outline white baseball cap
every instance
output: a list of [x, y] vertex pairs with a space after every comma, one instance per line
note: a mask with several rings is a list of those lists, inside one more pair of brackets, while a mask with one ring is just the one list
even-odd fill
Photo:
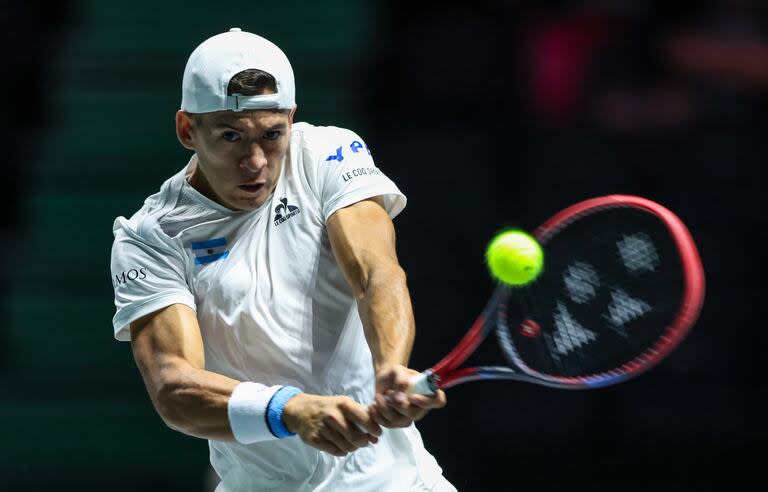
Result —
[[[232, 28], [228, 32], [216, 35], [206, 40], [195, 49], [188, 59], [183, 77], [181, 110], [193, 113], [203, 113], [226, 110], [239, 111], [246, 109], [291, 109], [295, 104], [295, 88], [294, 75], [289, 61], [283, 51], [271, 42], [255, 34], [244, 32], [239, 28]], [[227, 96], [227, 89], [231, 78], [238, 73], [250, 69], [259, 69], [272, 75], [276, 79], [277, 94], [247, 96], [236, 94]]]

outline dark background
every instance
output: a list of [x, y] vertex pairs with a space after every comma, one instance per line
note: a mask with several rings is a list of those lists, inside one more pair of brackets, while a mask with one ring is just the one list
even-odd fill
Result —
[[189, 155], [174, 139], [173, 117], [180, 101], [181, 78], [188, 54], [204, 39], [234, 26], [263, 35], [281, 46], [292, 61], [297, 81], [298, 121], [349, 127], [364, 137], [378, 164], [410, 198], [407, 209], [396, 221], [400, 259], [409, 276], [418, 330], [411, 366], [425, 369], [452, 347], [479, 312], [493, 287], [483, 264], [483, 247], [494, 232], [509, 224], [531, 230], [551, 214], [576, 201], [607, 193], [643, 195], [672, 209], [687, 223], [700, 250], [707, 277], [707, 295], [700, 321], [679, 350], [652, 371], [619, 387], [573, 393], [517, 383], [478, 383], [449, 389], [449, 406], [419, 423], [425, 443], [461, 491], [576, 488], [645, 489], [671, 484], [684, 490], [743, 484], [765, 466], [766, 424], [758, 403], [766, 388], [759, 373], [767, 340], [759, 313], [765, 268], [756, 255], [764, 246], [761, 167], [765, 163], [768, 78], [768, 18], [762, 2], [718, 0], [693, 2], [361, 1], [258, 3], [61, 1], [54, 4], [39, 1], [0, 3], [0, 36], [3, 59], [1, 128], [3, 159], [0, 276], [0, 490], [206, 490], [207, 443], [166, 429], [150, 404], [127, 345], [113, 341], [111, 323], [114, 311], [109, 273], [112, 219], [131, 215], [161, 183], [185, 164]]

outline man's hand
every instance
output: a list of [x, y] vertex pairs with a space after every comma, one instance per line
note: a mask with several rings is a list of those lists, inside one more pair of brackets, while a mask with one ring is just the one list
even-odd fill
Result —
[[343, 456], [359, 448], [377, 442], [382, 432], [381, 427], [371, 419], [365, 407], [346, 396], [322, 396], [307, 394], [299, 394], [288, 400], [283, 411], [283, 420], [288, 430], [297, 433], [304, 442], [311, 446], [336, 456]]
[[376, 377], [376, 390], [375, 401], [369, 406], [368, 411], [373, 421], [385, 427], [391, 428], [406, 427], [422, 418], [432, 409], [445, 407], [446, 403], [446, 395], [441, 389], [434, 396], [410, 394], [410, 379], [420, 373], [401, 365], [388, 365], [378, 370]]

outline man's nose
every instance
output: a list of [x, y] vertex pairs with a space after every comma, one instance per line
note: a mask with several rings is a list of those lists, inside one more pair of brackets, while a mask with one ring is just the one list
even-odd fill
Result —
[[257, 144], [252, 144], [249, 148], [248, 153], [241, 161], [241, 167], [244, 169], [255, 173], [260, 171], [267, 163], [267, 158], [262, 148]]

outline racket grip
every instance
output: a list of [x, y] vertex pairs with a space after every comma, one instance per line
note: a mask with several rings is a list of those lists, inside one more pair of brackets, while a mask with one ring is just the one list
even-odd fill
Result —
[[410, 379], [410, 393], [425, 395], [434, 395], [438, 389], [432, 370], [427, 370], [415, 376]]

